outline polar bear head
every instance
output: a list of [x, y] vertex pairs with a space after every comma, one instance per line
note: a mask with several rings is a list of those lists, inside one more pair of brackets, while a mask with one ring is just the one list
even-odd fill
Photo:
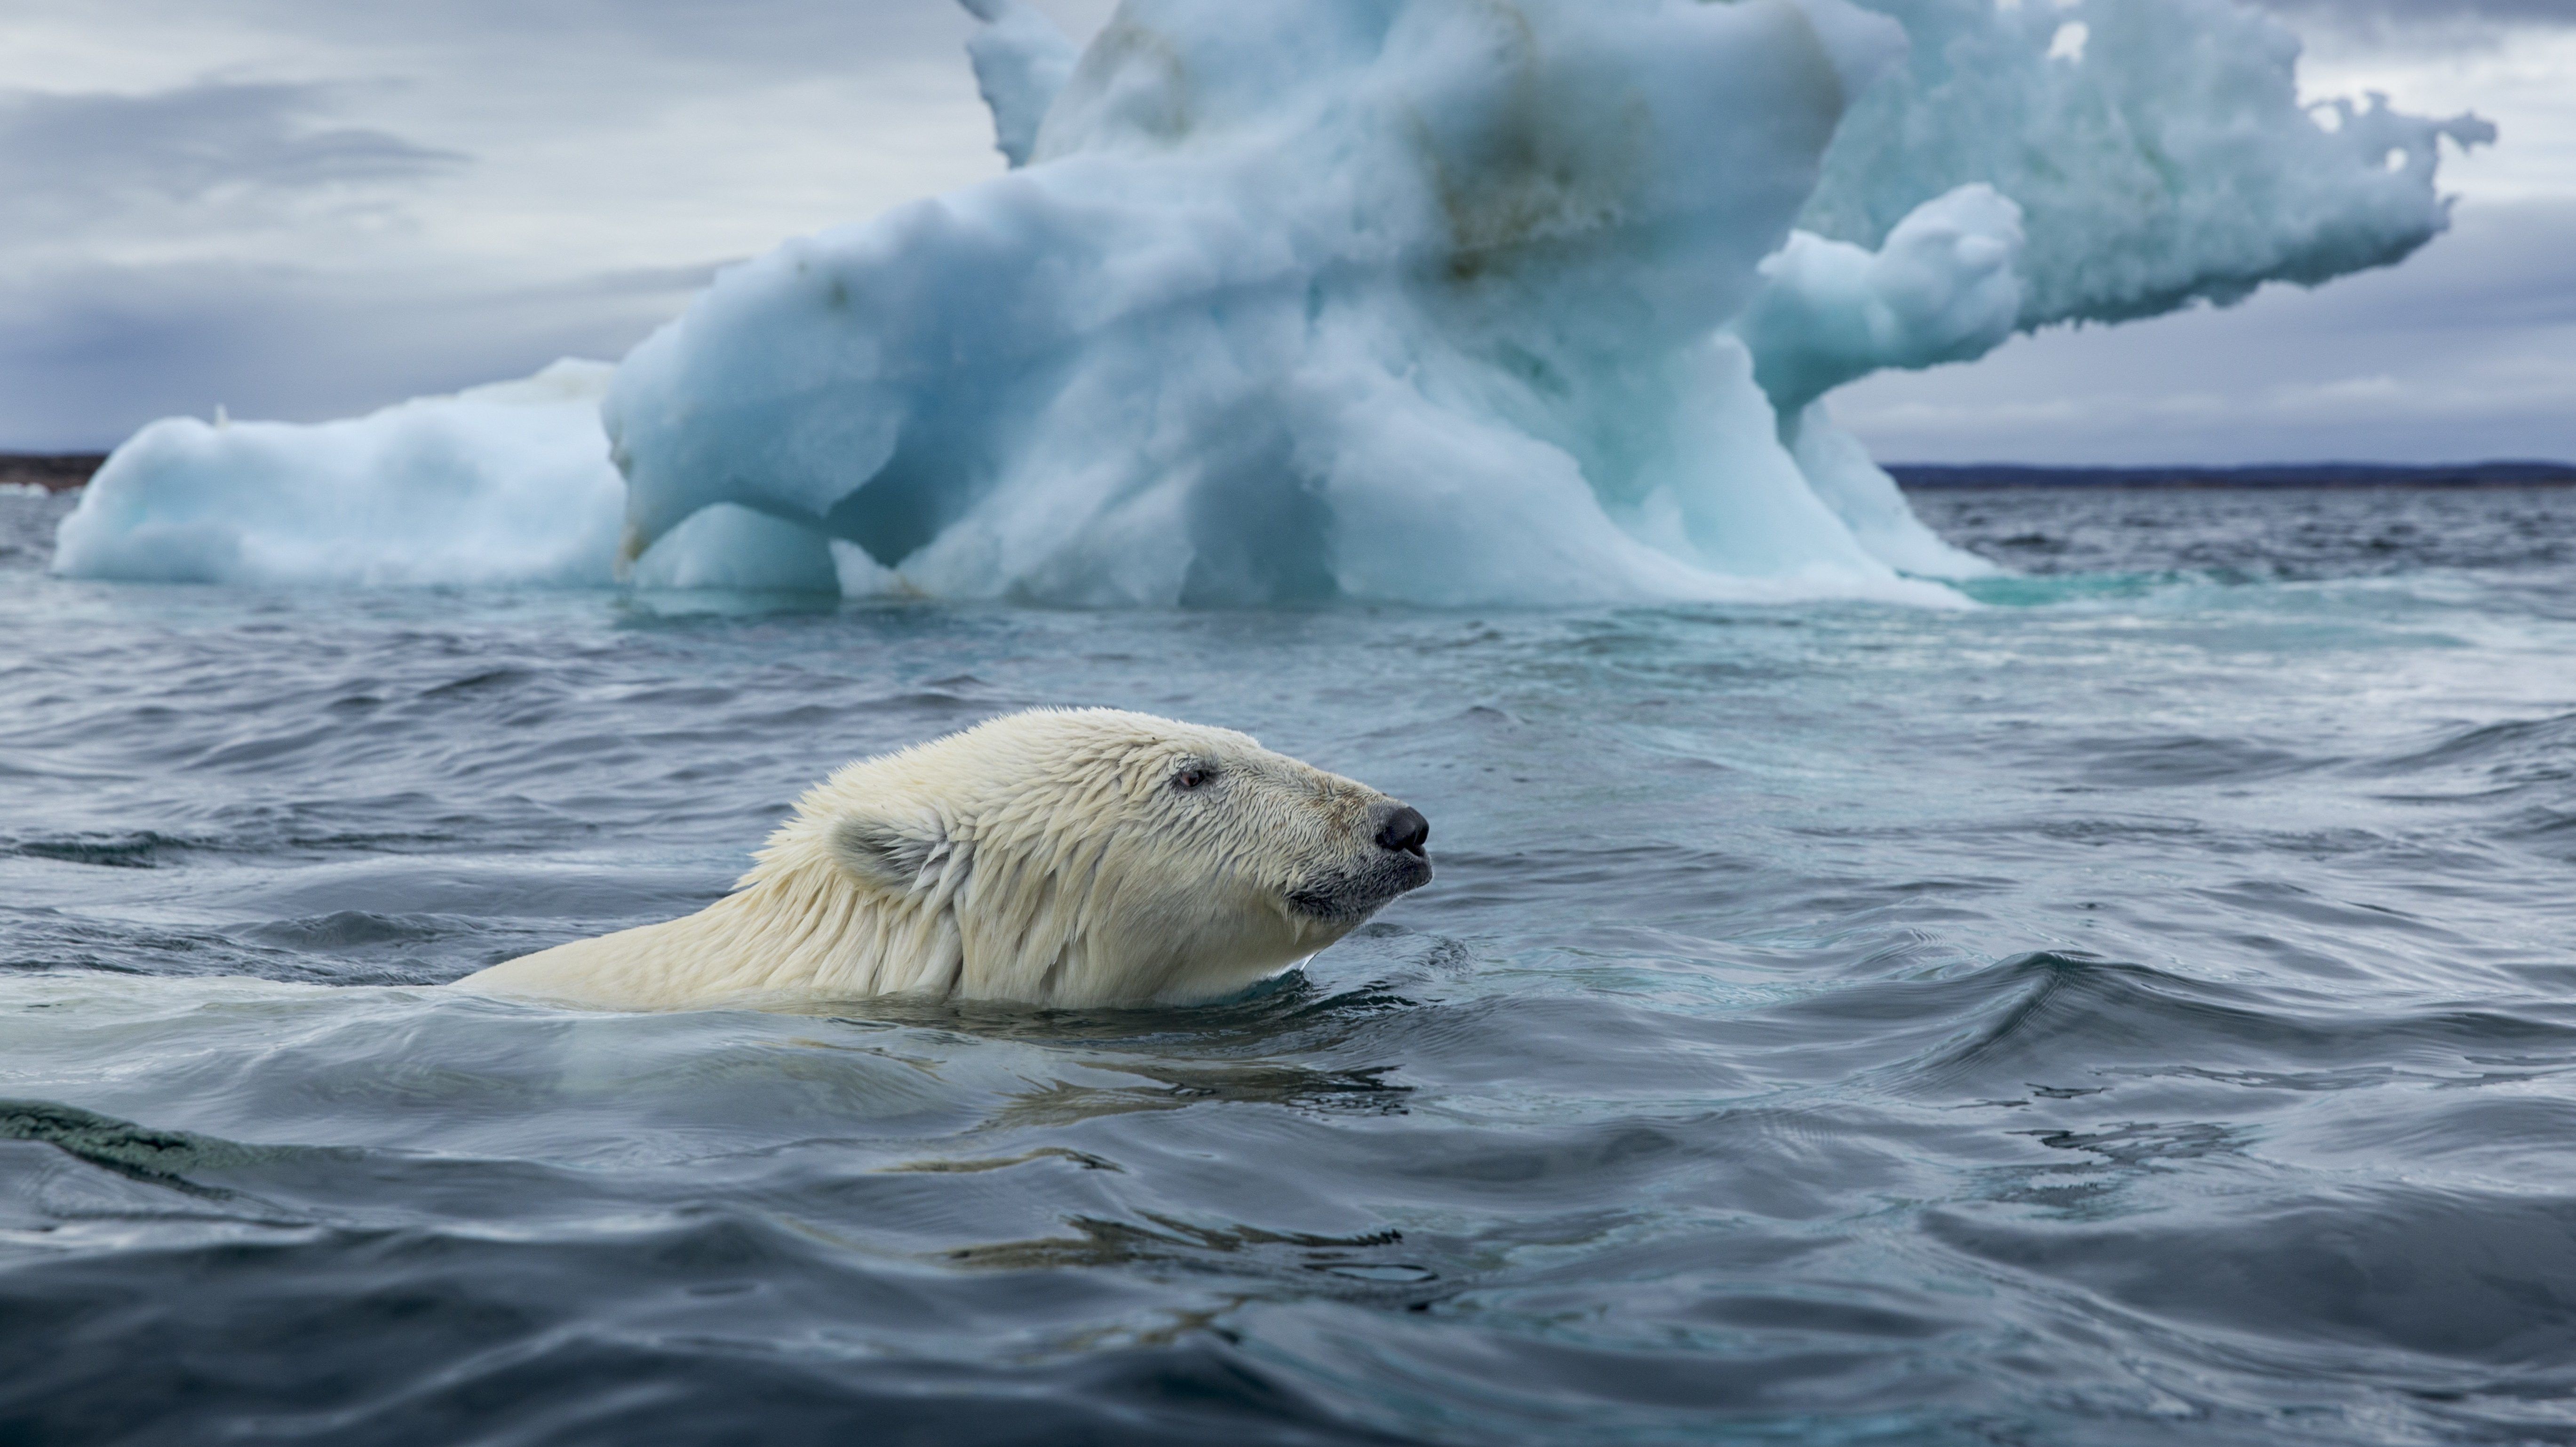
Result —
[[804, 797], [744, 883], [796, 875], [811, 907], [828, 914], [870, 911], [872, 945], [847, 953], [847, 977], [815, 983], [850, 994], [918, 993], [1070, 1005], [1203, 1001], [1223, 996], [1285, 969], [1348, 933], [1389, 901], [1431, 879], [1423, 815], [1374, 789], [1265, 749], [1245, 734], [1130, 712], [1087, 709], [1025, 712], [842, 769]]

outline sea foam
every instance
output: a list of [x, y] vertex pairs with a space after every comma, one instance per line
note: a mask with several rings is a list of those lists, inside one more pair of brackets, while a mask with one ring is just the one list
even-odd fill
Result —
[[2485, 126], [2298, 99], [2293, 36], [2231, 0], [2113, 0], [2000, 9], [1983, 0], [1129, 0], [1081, 52], [1022, 0], [969, 0], [983, 25], [969, 51], [1011, 171], [735, 265], [616, 367], [595, 414], [554, 380], [555, 403], [488, 388], [312, 428], [156, 422], [123, 447], [63, 529], [56, 568], [94, 576], [349, 582], [500, 581], [818, 588], [1095, 605], [1244, 604], [1348, 597], [1444, 604], [1853, 595], [1935, 602], [1984, 565], [1934, 538], [1822, 400], [1871, 370], [1971, 360], [2019, 329], [2235, 300], [2267, 278], [2311, 283], [2402, 258], [2448, 223], [2434, 184], [2437, 138], [2487, 140]]

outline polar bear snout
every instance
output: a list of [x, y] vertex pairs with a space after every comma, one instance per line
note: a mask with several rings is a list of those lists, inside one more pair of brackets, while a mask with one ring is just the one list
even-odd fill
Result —
[[1351, 928], [1399, 896], [1428, 883], [1434, 874], [1425, 849], [1429, 832], [1428, 819], [1407, 804], [1382, 798], [1371, 812], [1370, 841], [1375, 847], [1367, 856], [1315, 875], [1288, 892], [1288, 904], [1298, 913], [1340, 929]]
[[1381, 812], [1380, 826], [1374, 837], [1380, 848], [1422, 857], [1429, 832], [1428, 820], [1418, 811], [1397, 801], [1389, 801]]

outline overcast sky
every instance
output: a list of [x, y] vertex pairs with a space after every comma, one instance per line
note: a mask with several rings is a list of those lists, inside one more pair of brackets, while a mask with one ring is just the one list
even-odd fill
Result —
[[[343, 0], [7, 0], [0, 49], [0, 450], [105, 447], [151, 417], [176, 412], [315, 419], [530, 371], [561, 354], [614, 357], [679, 308], [714, 265], [1001, 169], [961, 48], [970, 24], [949, 0], [460, 0], [402, 7]], [[2477, 110], [2503, 127], [2498, 147], [2444, 163], [2444, 189], [2460, 194], [2455, 230], [2402, 267], [2307, 291], [2273, 286], [2237, 308], [2016, 340], [1980, 364], [1868, 379], [1836, 396], [1837, 413], [1885, 459], [2113, 462], [2576, 457], [2576, 0], [2271, 0], [2310, 40], [2302, 76], [2312, 96], [2382, 89], [2408, 110]], [[1112, 0], [1037, 0], [1079, 38], [1098, 26]]]

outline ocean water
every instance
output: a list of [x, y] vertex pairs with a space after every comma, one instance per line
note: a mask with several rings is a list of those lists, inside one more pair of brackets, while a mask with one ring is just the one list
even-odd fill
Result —
[[[65, 583], [40, 571], [61, 500], [0, 499], [0, 1441], [31, 1443], [2411, 1443], [2576, 1441], [2576, 491], [1942, 492], [1921, 499], [1936, 528], [2018, 569], [1960, 612], [1861, 606], [1445, 613], [1378, 609], [1130, 614], [569, 593], [297, 593]], [[798, 790], [842, 760], [1039, 703], [1110, 703], [1227, 724], [1408, 798], [1431, 818], [1438, 879], [1288, 982], [1213, 1009], [1095, 1014], [882, 1006], [810, 1014], [571, 1014], [427, 988], [532, 947], [688, 911], [718, 896]]]

